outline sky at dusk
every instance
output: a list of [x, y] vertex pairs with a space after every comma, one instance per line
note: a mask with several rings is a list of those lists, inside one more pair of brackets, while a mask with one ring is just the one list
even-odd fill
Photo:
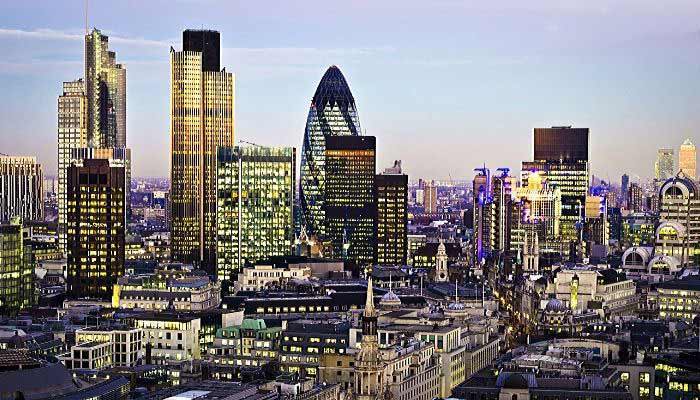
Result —
[[[532, 128], [564, 124], [590, 128], [591, 172], [618, 182], [623, 171], [635, 176], [651, 177], [657, 147], [678, 147], [687, 136], [700, 146], [700, 0], [545, 0], [459, 1], [448, 0], [276, 1], [153, 0], [125, 1], [93, 1], [89, 2], [89, 24], [110, 35], [110, 46], [127, 69], [127, 142], [133, 153], [133, 176], [167, 176], [169, 172], [169, 47], [181, 48], [181, 31], [187, 28], [207, 28], [221, 31], [223, 67], [236, 73], [236, 138], [264, 145], [285, 145], [300, 148], [310, 99], [327, 66], [337, 64], [346, 76], [357, 103], [361, 124], [366, 134], [377, 136], [378, 170], [388, 166], [400, 158], [409, 177], [471, 179], [474, 168], [482, 164], [519, 170], [520, 162], [532, 158]], [[37, 156], [48, 175], [56, 172], [56, 105], [62, 82], [83, 76], [84, 0], [36, 1], [0, 1], [0, 153]]]

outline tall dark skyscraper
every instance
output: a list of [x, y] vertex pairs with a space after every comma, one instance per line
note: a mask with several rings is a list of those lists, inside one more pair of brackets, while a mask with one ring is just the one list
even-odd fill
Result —
[[202, 71], [220, 72], [220, 32], [211, 30], [188, 30], [183, 31], [183, 51], [197, 52], [202, 54]]
[[540, 128], [534, 128], [534, 161], [575, 163], [577, 162], [588, 161], [588, 146], [589, 128], [573, 128], [569, 126], [562, 127]]
[[74, 163], [68, 168], [67, 181], [67, 244], [68, 250], [67, 273], [68, 294], [74, 298], [85, 297], [109, 299], [118, 277], [124, 274], [125, 240], [125, 168], [121, 166], [112, 166], [112, 161], [105, 159], [88, 159]]
[[234, 74], [218, 70], [218, 33], [211, 31], [185, 31], [183, 51], [171, 51], [171, 193], [171, 257], [174, 261], [195, 264], [214, 276], [216, 270], [216, 183], [217, 147], [232, 147], [234, 138]]
[[383, 173], [376, 175], [375, 181], [376, 191], [377, 219], [377, 231], [376, 235], [377, 247], [375, 262], [381, 265], [405, 265], [407, 260], [407, 224], [408, 176], [401, 171], [401, 160], [395, 162], [394, 167], [386, 169]]
[[300, 201], [302, 213], [302, 224], [308, 236], [315, 236], [323, 241], [326, 236], [326, 230], [324, 212], [324, 204], [326, 196], [326, 142], [329, 137], [342, 136], [358, 136], [361, 132], [359, 119], [354, 98], [344, 77], [338, 67], [332, 65], [323, 76], [312, 99], [307, 119], [303, 142], [301, 158], [300, 185]]
[[376, 141], [374, 136], [330, 136], [325, 139], [326, 195], [323, 208], [327, 237], [331, 243], [334, 257], [338, 257], [355, 262], [359, 266], [369, 266], [373, 261], [376, 241], [375, 236], [377, 208], [375, 198]]
[[561, 222], [562, 251], [568, 252], [568, 243], [579, 239], [585, 217], [585, 205], [589, 182], [588, 141], [589, 128], [573, 128], [569, 126], [547, 128], [534, 128], [534, 162], [523, 162], [522, 167], [523, 184], [527, 186], [527, 177], [534, 172], [541, 172], [548, 185], [552, 187], [558, 187], [561, 192], [562, 211]]
[[626, 203], [628, 196], [628, 192], [630, 183], [629, 179], [629, 175], [625, 174], [623, 174], [621, 178], [621, 195], [624, 203], [625, 201]]

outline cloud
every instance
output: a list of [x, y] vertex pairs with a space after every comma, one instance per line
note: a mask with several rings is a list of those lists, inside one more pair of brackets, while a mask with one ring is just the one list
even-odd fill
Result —
[[[49, 29], [45, 29], [27, 30], [0, 28], [0, 38], [5, 37], [9, 37], [31, 39], [42, 40], [83, 41], [84, 35], [73, 31], [61, 31]], [[134, 38], [115, 36], [109, 36], [111, 42], [117, 44], [156, 47], [163, 47], [167, 48], [170, 44], [164, 41], [155, 40], [140, 38]]]

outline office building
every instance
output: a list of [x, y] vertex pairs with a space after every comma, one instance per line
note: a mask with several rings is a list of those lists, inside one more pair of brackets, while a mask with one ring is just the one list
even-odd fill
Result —
[[125, 204], [125, 218], [131, 215], [131, 170], [132, 164], [131, 153], [131, 149], [127, 148], [108, 148], [86, 147], [80, 148], [71, 148], [69, 152], [71, 163], [79, 163], [85, 160], [92, 159], [97, 159], [108, 160], [111, 166], [119, 167], [123, 167], [125, 176], [124, 182]]
[[664, 181], [671, 177], [675, 176], [675, 170], [674, 166], [675, 162], [674, 157], [674, 150], [671, 148], [662, 148], [658, 149], [657, 156], [655, 164], [655, 179], [658, 181]]
[[502, 253], [509, 250], [510, 246], [510, 237], [509, 233], [511, 228], [512, 186], [513, 177], [511, 177], [507, 168], [499, 168], [496, 175], [492, 177], [491, 184], [493, 216], [492, 221], [492, 250], [498, 253]]
[[493, 199], [491, 189], [491, 182], [490, 171], [486, 168], [478, 169], [478, 173], [473, 180], [473, 220], [475, 247], [477, 260], [481, 262], [490, 255], [493, 248], [493, 220], [494, 218], [492, 205]]
[[315, 237], [321, 240], [325, 240], [326, 234], [324, 207], [326, 195], [326, 138], [337, 136], [356, 136], [361, 134], [360, 124], [355, 101], [345, 78], [338, 67], [330, 66], [323, 76], [312, 99], [306, 123], [302, 147], [300, 177], [300, 201], [303, 227], [309, 237]]
[[246, 263], [255, 263], [265, 257], [291, 255], [294, 239], [293, 213], [296, 181], [295, 176], [296, 155], [294, 147], [273, 147], [251, 146], [249, 147], [220, 147], [218, 151], [217, 190], [217, 263], [216, 273], [219, 280], [234, 280]]
[[588, 144], [589, 128], [573, 128], [569, 126], [542, 128], [534, 128], [534, 161], [522, 163], [522, 179], [523, 185], [527, 185], [528, 176], [533, 172], [542, 171], [545, 180], [553, 187], [558, 187], [561, 192], [562, 204], [561, 233], [562, 239], [567, 242], [580, 240], [581, 225], [585, 219], [585, 198], [588, 191], [589, 177]]
[[142, 340], [142, 346], [147, 364], [165, 365], [171, 362], [176, 363], [186, 360], [200, 360], [202, 353], [202, 345], [200, 341], [200, 331], [203, 325], [201, 318], [193, 314], [158, 312], [138, 315], [133, 318], [133, 326], [143, 331]]
[[33, 304], [34, 294], [33, 280], [34, 276], [33, 265], [28, 262], [28, 256], [25, 252], [23, 241], [23, 229], [19, 218], [14, 218], [8, 223], [0, 224], [0, 315], [13, 314], [20, 310]]
[[[544, 242], [554, 242], [560, 239], [561, 205], [561, 190], [557, 187], [552, 187], [542, 180], [542, 173], [535, 173], [530, 175], [526, 186], [517, 188], [514, 199], [522, 204], [518, 209], [517, 221], [528, 224], [542, 224], [544, 234], [538, 238]], [[514, 223], [515, 226], [519, 225]]]
[[631, 183], [628, 190], [627, 205], [627, 209], [633, 212], [643, 212], [645, 209], [645, 199], [643, 191], [641, 186], [637, 183]]
[[374, 136], [346, 136], [330, 136], [325, 138], [325, 196], [323, 208], [327, 237], [332, 247], [334, 257], [350, 260], [361, 266], [368, 266], [373, 262], [376, 241], [375, 236], [377, 208], [375, 201], [376, 141]]
[[58, 211], [58, 225], [59, 247], [62, 252], [66, 254], [67, 188], [67, 171], [72, 159], [71, 151], [75, 148], [84, 148], [88, 146], [87, 99], [85, 92], [85, 82], [81, 79], [63, 83], [63, 93], [58, 98], [58, 164], [57, 168], [58, 182], [57, 189]]
[[43, 203], [44, 194], [43, 187], [43, 172], [41, 164], [37, 163], [36, 157], [17, 157], [0, 155], [0, 221], [8, 221], [14, 217], [19, 217], [24, 221], [43, 221], [44, 216]]
[[393, 168], [388, 168], [381, 174], [375, 176], [377, 214], [376, 253], [375, 263], [389, 265], [405, 265], [407, 261], [408, 242], [407, 237], [407, 218], [408, 176], [401, 171], [401, 161], [396, 161]]
[[691, 275], [680, 279], [676, 279], [662, 283], [658, 286], [659, 308], [659, 316], [663, 319], [679, 319], [683, 320], [692, 325], [694, 320], [700, 313], [700, 276], [696, 275]]
[[434, 214], [438, 213], [437, 184], [432, 180], [429, 182], [424, 182], [423, 191], [423, 202], [424, 210], [425, 214]]
[[695, 263], [695, 257], [699, 253], [700, 239], [700, 189], [695, 181], [687, 177], [681, 172], [677, 177], [669, 179], [662, 185], [659, 191], [660, 204], [659, 217], [659, 223], [655, 232], [655, 256], [650, 262], [652, 272], [671, 277], [679, 271], [681, 267], [691, 263]]
[[88, 297], [107, 299], [111, 298], [113, 286], [117, 283], [118, 277], [124, 274], [125, 235], [125, 198], [124, 187], [125, 175], [123, 166], [113, 166], [109, 160], [101, 159], [87, 159], [81, 162], [76, 162], [68, 168], [67, 191], [67, 243], [68, 253], [67, 274], [68, 294], [74, 298]]
[[197, 265], [214, 275], [216, 266], [216, 183], [217, 147], [232, 147], [234, 138], [234, 74], [219, 69], [218, 32], [186, 30], [183, 34], [183, 51], [171, 51], [171, 107], [170, 111], [171, 133], [171, 189], [170, 194], [171, 226], [171, 258], [176, 261]]
[[88, 143], [89, 147], [114, 148], [121, 148], [126, 147], [126, 69], [116, 61], [116, 52], [110, 51], [108, 37], [103, 35], [98, 29], [94, 29], [85, 36], [85, 94], [87, 101], [87, 115]]
[[322, 354], [345, 354], [349, 343], [349, 332], [351, 325], [349, 321], [336, 319], [299, 319], [294, 321], [290, 321], [280, 340], [280, 355], [279, 359], [282, 372], [298, 374], [301, 378], [309, 377], [316, 378], [318, 375], [319, 359]]
[[690, 139], [686, 139], [681, 146], [679, 152], [679, 168], [685, 175], [691, 179], [697, 179], [697, 157], [696, 148]]
[[621, 178], [621, 195], [622, 201], [626, 203], [626, 202], [628, 198], [629, 183], [629, 175], [625, 174], [623, 174]]

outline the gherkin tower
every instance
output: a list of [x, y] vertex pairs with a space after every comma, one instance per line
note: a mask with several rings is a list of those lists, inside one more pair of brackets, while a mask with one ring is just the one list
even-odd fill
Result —
[[318, 86], [311, 102], [305, 129], [301, 158], [300, 185], [300, 200], [302, 212], [302, 224], [308, 236], [314, 235], [320, 239], [325, 239], [326, 233], [324, 222], [323, 206], [325, 195], [325, 138], [329, 136], [344, 136], [348, 135], [357, 136], [361, 134], [359, 119], [354, 99], [344, 76], [337, 66], [331, 66], [325, 73]]

